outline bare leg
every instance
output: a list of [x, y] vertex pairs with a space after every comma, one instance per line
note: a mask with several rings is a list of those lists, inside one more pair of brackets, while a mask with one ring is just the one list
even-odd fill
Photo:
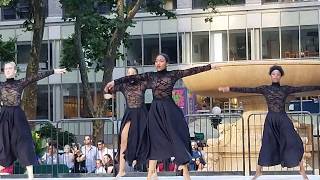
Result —
[[125, 162], [126, 164], [124, 157], [124, 151], [127, 149], [128, 135], [129, 130], [131, 123], [130, 121], [126, 123], [122, 131], [121, 136], [120, 152], [119, 157], [119, 171], [117, 176], [115, 177], [121, 177], [125, 175], [126, 174], [125, 169]]
[[156, 168], [157, 160], [149, 160], [149, 164], [148, 171], [147, 180], [156, 180], [158, 179], [157, 174]]
[[28, 165], [30, 166], [26, 166], [28, 176], [28, 180], [33, 180], [34, 178], [33, 169], [33, 165]]
[[253, 176], [252, 180], [256, 180], [258, 177], [262, 175], [262, 166], [258, 165], [256, 167], [256, 173], [254, 177]]
[[185, 165], [181, 165], [177, 168], [180, 169], [184, 170], [183, 171], [183, 174], [184, 180], [191, 180], [189, 172], [187, 165], [186, 163]]
[[303, 178], [303, 180], [309, 180], [306, 174], [304, 166], [302, 160], [299, 164], [300, 170], [301, 171], [299, 171]]

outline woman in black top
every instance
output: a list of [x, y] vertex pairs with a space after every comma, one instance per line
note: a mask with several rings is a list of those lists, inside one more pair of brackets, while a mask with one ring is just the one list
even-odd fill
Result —
[[306, 175], [304, 167], [301, 161], [303, 156], [304, 150], [301, 138], [295, 130], [292, 122], [285, 112], [285, 101], [289, 94], [308, 91], [320, 90], [320, 86], [308, 86], [294, 87], [285, 85], [281, 87], [280, 82], [281, 78], [284, 74], [282, 67], [275, 65], [270, 68], [269, 73], [272, 83], [271, 85], [265, 85], [253, 88], [227, 87], [223, 87], [219, 88], [219, 91], [227, 92], [254, 93], [262, 94], [266, 98], [268, 109], [268, 113], [265, 120], [262, 141], [262, 145], [260, 150], [256, 174], [253, 179], [257, 179], [262, 173], [262, 166], [272, 166], [280, 164], [283, 167], [291, 167], [300, 166], [300, 173], [305, 180], [309, 178]]
[[21, 96], [24, 88], [30, 84], [49, 76], [55, 73], [60, 74], [67, 72], [65, 69], [56, 69], [42, 72], [35, 76], [30, 77], [17, 80], [14, 79], [17, 71], [15, 62], [5, 63], [4, 70], [4, 74], [6, 77], [6, 81], [1, 83], [0, 84], [0, 98], [3, 105], [0, 112], [0, 170], [4, 167], [9, 167], [17, 158], [22, 166], [26, 166], [29, 178], [29, 179], [33, 179], [33, 166], [31, 165], [37, 164], [37, 160], [33, 141], [30, 128], [24, 112], [20, 106], [21, 100]]
[[[210, 64], [205, 66], [196, 67], [185, 70], [179, 70], [167, 71], [167, 66], [170, 58], [165, 54], [162, 53], [157, 56], [155, 61], [155, 65], [157, 72], [149, 72], [134, 76], [129, 76], [118, 79], [119, 82], [128, 82], [133, 80], [140, 81], [148, 81], [148, 87], [152, 88], [153, 96], [153, 100], [148, 115], [148, 135], [150, 142], [150, 146], [148, 155], [149, 163], [148, 179], [150, 179], [157, 176], [156, 169], [157, 160], [164, 160], [175, 156], [175, 161], [179, 167], [178, 169], [183, 171], [183, 175], [186, 180], [190, 179], [187, 164], [191, 159], [191, 143], [188, 125], [185, 119], [182, 111], [175, 103], [172, 98], [172, 92], [176, 81], [184, 77], [192, 75], [209, 70], [215, 66]], [[111, 82], [107, 84], [107, 88], [112, 87], [115, 83]]]
[[[147, 147], [146, 130], [147, 120], [147, 116], [148, 112], [146, 107], [144, 103], [144, 94], [147, 87], [146, 81], [137, 81], [133, 80], [125, 83], [115, 80], [114, 82], [114, 86], [111, 90], [112, 92], [121, 91], [125, 98], [127, 106], [123, 117], [121, 123], [120, 131], [119, 136], [119, 149], [118, 153], [119, 157], [119, 171], [117, 177], [125, 176], [125, 162], [127, 161], [130, 166], [132, 166], [132, 161], [137, 160], [140, 162], [146, 162]], [[127, 76], [130, 76], [138, 74], [138, 69], [131, 67], [127, 71]], [[106, 93], [110, 91], [105, 89]]]

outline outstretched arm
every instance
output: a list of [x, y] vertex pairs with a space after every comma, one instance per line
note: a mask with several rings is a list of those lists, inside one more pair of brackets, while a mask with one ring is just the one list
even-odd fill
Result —
[[208, 71], [212, 69], [219, 69], [219, 67], [217, 65], [213, 64], [207, 64], [209, 65], [195, 67], [184, 70], [177, 70], [173, 71], [176, 72], [176, 76], [177, 78], [181, 78], [192, 75], [206, 71]]
[[112, 91], [119, 91], [117, 89], [121, 87], [121, 84], [124, 84], [133, 81], [147, 81], [151, 79], [151, 73], [149, 72], [145, 72], [147, 73], [142, 73], [142, 74], [126, 76], [115, 80], [111, 81], [105, 86], [104, 91], [108, 93], [110, 90], [111, 92], [113, 88], [114, 89], [116, 89]]
[[218, 90], [224, 92], [233, 92], [248, 93], [255, 93], [262, 94], [263, 92], [263, 88], [264, 90], [263, 86], [259, 86], [259, 87], [250, 88], [244, 87], [219, 87]]
[[62, 74], [66, 73], [66, 69], [53, 69], [55, 70], [50, 70], [41, 72], [36, 75], [33, 75], [27, 78], [24, 78], [20, 81], [22, 81], [24, 87], [30, 84], [47, 77], [53, 74]]
[[295, 93], [302, 92], [311, 91], [320, 90], [320, 86], [301, 86], [299, 87], [287, 86], [287, 90], [286, 88], [287, 93], [292, 94], [290, 93]]

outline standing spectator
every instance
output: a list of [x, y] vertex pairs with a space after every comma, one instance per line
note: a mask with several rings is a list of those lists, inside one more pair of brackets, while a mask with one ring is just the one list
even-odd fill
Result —
[[96, 168], [95, 173], [98, 174], [102, 173], [106, 173], [106, 171], [104, 167], [101, 159], [97, 159], [96, 162]]
[[104, 164], [106, 172], [109, 174], [112, 174], [114, 169], [114, 165], [112, 157], [110, 154], [105, 154], [104, 156], [104, 160], [105, 164]]
[[41, 161], [44, 164], [50, 165], [53, 164], [57, 164], [58, 162], [58, 155], [56, 145], [55, 143], [49, 143], [47, 148], [47, 152], [42, 156]]
[[71, 149], [69, 145], [65, 145], [64, 148], [64, 153], [61, 155], [59, 160], [61, 161], [59, 163], [67, 165], [70, 171], [74, 166], [74, 155], [71, 151]]
[[74, 168], [72, 170], [73, 173], [87, 173], [86, 164], [85, 155], [81, 152], [79, 147], [81, 146], [76, 144], [74, 145], [73, 146], [74, 162]]
[[96, 165], [97, 153], [97, 149], [96, 147], [92, 145], [92, 141], [90, 136], [85, 136], [84, 141], [84, 146], [82, 146], [81, 151], [85, 156], [86, 162], [86, 166], [88, 173], [94, 173]]

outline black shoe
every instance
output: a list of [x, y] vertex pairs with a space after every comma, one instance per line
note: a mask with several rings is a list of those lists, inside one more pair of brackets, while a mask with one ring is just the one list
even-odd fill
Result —
[[177, 168], [176, 172], [176, 176], [183, 176], [183, 169], [179, 170]]

